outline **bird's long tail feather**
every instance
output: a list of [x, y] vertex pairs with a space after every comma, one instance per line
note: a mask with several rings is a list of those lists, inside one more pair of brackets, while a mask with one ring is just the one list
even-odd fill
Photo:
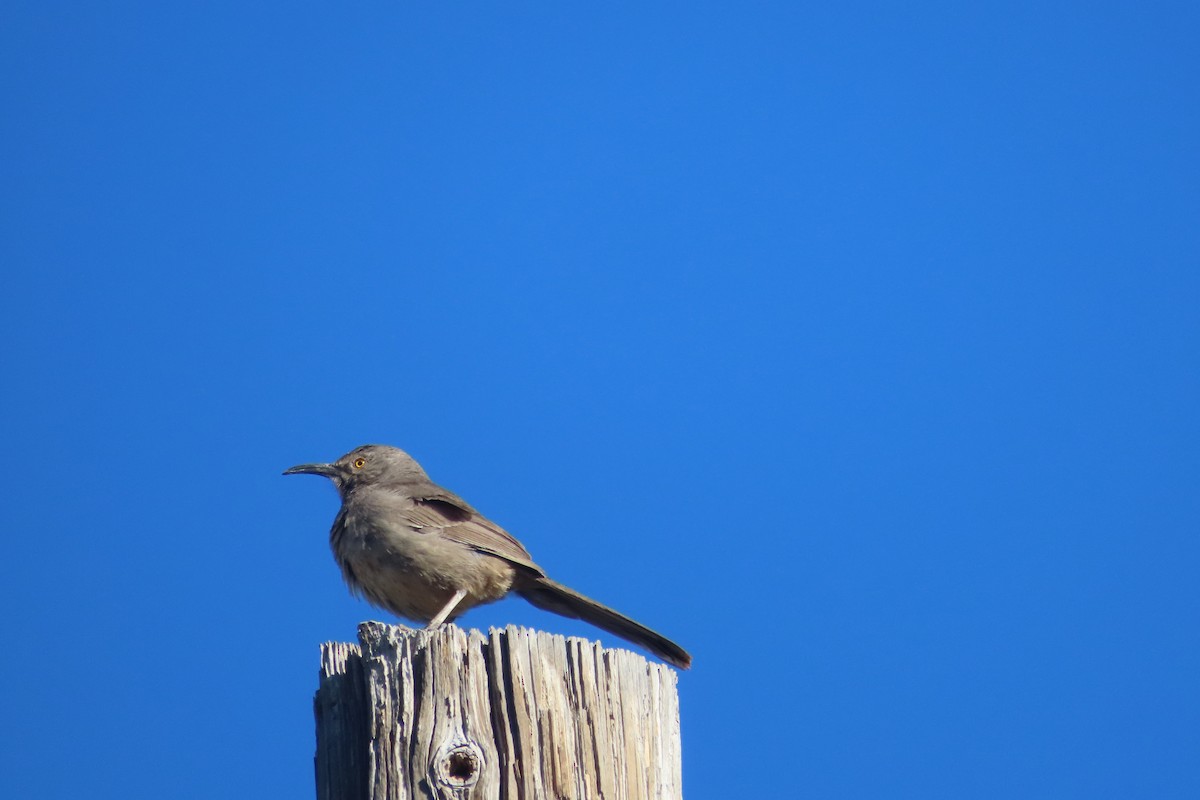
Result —
[[597, 627], [642, 647], [674, 666], [684, 669], [690, 668], [691, 657], [683, 648], [665, 637], [616, 611], [563, 585], [544, 577], [530, 579], [514, 589], [530, 603], [540, 608], [566, 617], [581, 619]]

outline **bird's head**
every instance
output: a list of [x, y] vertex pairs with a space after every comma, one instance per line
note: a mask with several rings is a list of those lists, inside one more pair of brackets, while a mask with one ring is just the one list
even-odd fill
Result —
[[428, 479], [426, 473], [414, 459], [401, 449], [385, 445], [364, 445], [353, 450], [331, 463], [313, 463], [294, 466], [284, 471], [283, 475], [302, 474], [320, 475], [331, 479], [343, 497], [357, 487], [365, 485], [400, 485]]

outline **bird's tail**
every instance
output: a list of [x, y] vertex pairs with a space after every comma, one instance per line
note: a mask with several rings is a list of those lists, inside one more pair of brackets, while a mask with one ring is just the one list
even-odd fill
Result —
[[518, 594], [537, 607], [570, 618], [577, 618], [644, 648], [670, 664], [683, 669], [690, 668], [691, 657], [684, 649], [667, 638], [610, 608], [550, 579], [541, 576], [524, 581], [515, 590]]

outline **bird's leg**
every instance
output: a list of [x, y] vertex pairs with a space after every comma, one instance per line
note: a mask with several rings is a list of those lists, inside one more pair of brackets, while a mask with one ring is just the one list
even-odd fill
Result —
[[465, 597], [467, 593], [465, 589], [459, 589], [450, 599], [449, 601], [434, 618], [430, 620], [426, 627], [427, 631], [436, 628], [445, 622], [459, 602]]

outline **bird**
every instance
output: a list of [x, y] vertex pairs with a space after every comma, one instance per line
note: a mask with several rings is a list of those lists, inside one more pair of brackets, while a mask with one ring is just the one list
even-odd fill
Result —
[[341, 506], [330, 531], [330, 547], [350, 592], [399, 617], [421, 622], [431, 629], [452, 621], [469, 609], [515, 593], [537, 607], [570, 618], [578, 618], [641, 647], [680, 669], [690, 668], [691, 655], [668, 638], [605, 605], [550, 579], [517, 539], [452, 492], [434, 483], [417, 461], [401, 448], [375, 444], [359, 446], [331, 463], [304, 463], [284, 470], [283, 475], [310, 474], [330, 478], [340, 495]]

